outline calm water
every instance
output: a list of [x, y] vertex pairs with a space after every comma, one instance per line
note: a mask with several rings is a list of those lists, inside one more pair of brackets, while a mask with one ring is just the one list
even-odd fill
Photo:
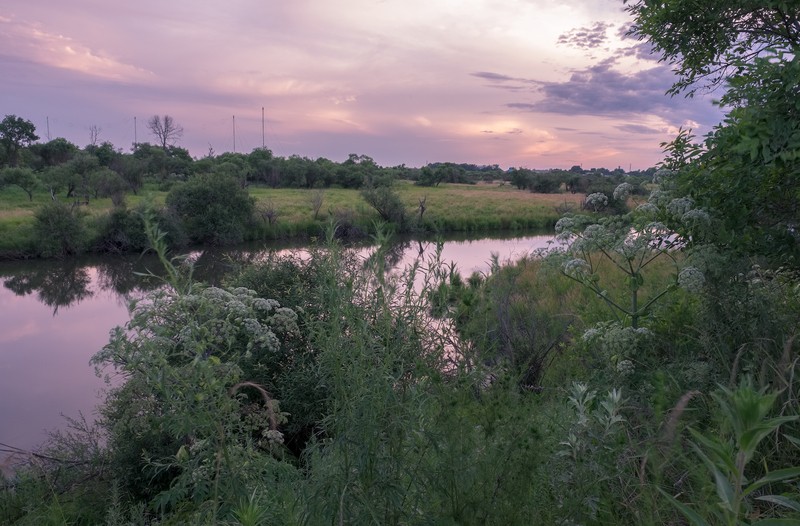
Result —
[[[128, 320], [127, 304], [130, 298], [158, 285], [154, 280], [145, 280], [134, 273], [159, 268], [154, 258], [100, 258], [63, 262], [40, 261], [0, 264], [0, 375], [0, 443], [30, 450], [47, 437], [46, 430], [64, 426], [62, 415], [77, 417], [81, 411], [91, 420], [105, 385], [89, 364], [90, 358], [107, 343], [110, 330]], [[502, 261], [516, 260], [534, 250], [547, 247], [552, 235], [542, 235], [502, 239], [446, 240], [441, 259], [455, 262], [462, 275], [488, 271], [493, 252]], [[214, 283], [224, 274], [226, 257], [247, 255], [266, 250], [302, 250], [302, 245], [270, 247], [259, 245], [224, 251], [195, 252], [197, 279]], [[435, 242], [408, 240], [400, 245], [401, 265], [405, 266], [420, 257], [425, 258], [435, 250]]]

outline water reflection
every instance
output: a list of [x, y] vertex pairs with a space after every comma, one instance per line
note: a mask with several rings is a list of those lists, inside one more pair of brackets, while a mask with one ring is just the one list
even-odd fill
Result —
[[[141, 275], [162, 272], [158, 258], [150, 255], [127, 257], [85, 258], [66, 261], [35, 261], [0, 263], [0, 312], [0, 405], [0, 442], [29, 450], [45, 438], [44, 429], [62, 425], [61, 413], [74, 417], [82, 410], [89, 416], [97, 400], [97, 392], [104, 386], [89, 365], [89, 359], [107, 343], [110, 330], [128, 320], [127, 306], [129, 298], [162, 285], [161, 279]], [[459, 271], [465, 278], [475, 272], [489, 272], [493, 252], [502, 261], [516, 259], [534, 250], [548, 246], [550, 235], [517, 238], [470, 240], [466, 238], [446, 240], [441, 248], [441, 261], [455, 261]], [[306, 245], [296, 243], [279, 245], [258, 244], [223, 250], [217, 249], [191, 252], [195, 267], [194, 277], [198, 281], [216, 284], [233, 269], [264, 258], [266, 251], [282, 251], [295, 253], [300, 257], [308, 253]], [[387, 251], [386, 268], [403, 267], [418, 262], [424, 264], [437, 249], [436, 239], [399, 239]], [[366, 258], [371, 250], [362, 245], [363, 254]]]
[[[20, 297], [35, 294], [39, 302], [51, 308], [54, 316], [62, 309], [91, 299], [98, 290], [115, 292], [124, 301], [130, 294], [145, 292], [162, 285], [164, 272], [158, 259], [152, 254], [126, 256], [77, 258], [65, 261], [31, 261], [0, 264], [0, 277], [4, 287]], [[443, 241], [442, 260], [455, 262], [460, 272], [466, 276], [473, 272], [489, 270], [492, 254], [498, 254], [501, 261], [517, 259], [533, 250], [546, 247], [552, 238], [549, 234], [514, 238], [493, 238], [471, 239], [465, 235], [449, 238]], [[296, 243], [242, 245], [234, 248], [212, 248], [190, 251], [188, 255], [194, 266], [194, 280], [217, 285], [232, 270], [262, 259], [268, 251], [307, 253], [309, 244]], [[417, 261], [423, 261], [437, 249], [438, 240], [430, 239], [397, 238], [384, 253], [385, 267], [389, 269], [409, 265]], [[354, 246], [366, 254], [372, 246], [369, 242]], [[97, 276], [94, 284], [89, 272], [95, 272]]]
[[3, 285], [19, 296], [26, 296], [35, 292], [40, 302], [53, 309], [53, 316], [57, 314], [60, 307], [66, 307], [89, 298], [94, 294], [90, 289], [91, 279], [87, 268], [76, 264], [69, 265], [58, 265], [44, 266], [32, 265], [27, 269], [19, 271], [4, 280]]

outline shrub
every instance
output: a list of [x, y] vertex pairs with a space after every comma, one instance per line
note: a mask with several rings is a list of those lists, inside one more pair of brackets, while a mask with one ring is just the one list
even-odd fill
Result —
[[34, 226], [34, 235], [39, 252], [44, 257], [61, 257], [82, 253], [87, 243], [88, 237], [86, 229], [80, 213], [73, 207], [58, 201], [52, 201], [39, 208], [35, 213]]
[[388, 183], [375, 186], [371, 184], [362, 189], [361, 194], [365, 201], [374, 209], [375, 209], [383, 220], [397, 225], [402, 229], [407, 220], [407, 211], [398, 193]]
[[235, 178], [211, 175], [200, 175], [183, 184], [175, 186], [167, 195], [166, 202], [171, 211], [177, 216], [191, 242], [222, 245], [238, 243], [244, 240], [247, 227], [252, 221], [255, 203]]

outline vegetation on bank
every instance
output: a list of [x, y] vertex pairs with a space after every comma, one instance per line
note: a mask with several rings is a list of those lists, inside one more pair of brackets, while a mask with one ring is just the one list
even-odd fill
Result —
[[[146, 247], [141, 213], [146, 210], [155, 210], [172, 246], [178, 248], [191, 243], [228, 244], [256, 240], [321, 237], [331, 223], [338, 225], [339, 235], [344, 238], [362, 237], [375, 233], [375, 223], [384, 219], [363, 197], [361, 191], [350, 189], [275, 189], [251, 186], [244, 190], [231, 181], [225, 187], [224, 178], [213, 180], [200, 176], [165, 193], [147, 184], [136, 196], [126, 196], [126, 204], [115, 206], [109, 198], [94, 199], [87, 205], [76, 206], [52, 199], [44, 193], [35, 193], [31, 202], [17, 190], [7, 189], [0, 194], [6, 198], [0, 202], [0, 256], [7, 259], [39, 256], [62, 257], [83, 252], [112, 253], [142, 250]], [[510, 231], [551, 228], [560, 216], [559, 210], [580, 208], [583, 196], [579, 194], [537, 194], [521, 192], [501, 183], [468, 185], [446, 184], [435, 187], [422, 187], [401, 180], [391, 187], [402, 209], [403, 220], [393, 224], [394, 231], [426, 233]], [[60, 242], [62, 249], [53, 251], [52, 244], [65, 236], [75, 240]], [[227, 212], [240, 214], [235, 218]]]
[[[326, 243], [304, 260], [278, 257], [243, 264], [221, 288], [192, 281], [190, 270], [167, 258], [164, 227], [175, 217], [155, 211], [143, 216], [147, 240], [168, 270], [169, 282], [133, 306], [132, 318], [93, 359], [96, 366], [126, 378], [110, 390], [97, 428], [73, 421], [71, 431], [57, 434], [0, 491], [0, 520], [12, 524], [498, 524], [665, 524], [770, 526], [800, 524], [800, 386], [797, 381], [800, 292], [797, 222], [800, 123], [795, 96], [800, 86], [800, 13], [785, 2], [720, 0], [699, 11], [694, 0], [626, 1], [635, 23], [632, 30], [677, 67], [677, 92], [705, 79], [728, 84], [729, 117], [699, 144], [684, 130], [666, 148], [656, 187], [644, 198], [629, 181], [585, 196], [583, 208], [564, 215], [554, 227], [566, 244], [556, 250], [465, 279], [435, 257], [394, 273], [385, 242], [366, 259], [340, 247], [331, 228]], [[396, 186], [370, 181], [359, 194], [383, 219], [401, 227], [411, 218]], [[225, 233], [236, 217], [221, 215]]]
[[[433, 163], [420, 168], [378, 166], [370, 156], [353, 154], [340, 164], [323, 158], [313, 160], [297, 156], [275, 157], [269, 149], [259, 148], [248, 154], [225, 153], [193, 159], [186, 150], [174, 145], [183, 129], [169, 116], [155, 116], [147, 122], [158, 144], [138, 143], [127, 153], [107, 142], [100, 143], [95, 129], [89, 145], [81, 148], [61, 138], [39, 143], [32, 122], [8, 114], [0, 124], [0, 258], [65, 257], [85, 251], [100, 253], [143, 249], [142, 213], [145, 209], [155, 211], [173, 249], [189, 243], [229, 244], [252, 240], [321, 236], [329, 222], [337, 224], [337, 236], [348, 238], [374, 234], [376, 219], [391, 223], [394, 232], [435, 232], [539, 229], [553, 225], [563, 211], [581, 206], [586, 195], [599, 194], [611, 200], [613, 188], [625, 181], [642, 196], [656, 169], [627, 173], [620, 169], [535, 170], [449, 163]], [[613, 211], [624, 212], [624, 203]]]

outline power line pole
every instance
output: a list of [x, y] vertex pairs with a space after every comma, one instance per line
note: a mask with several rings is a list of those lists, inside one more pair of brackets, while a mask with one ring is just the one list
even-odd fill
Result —
[[264, 112], [264, 108], [262, 105], [262, 149], [266, 148], [265, 147], [265, 125]]
[[138, 146], [137, 133], [137, 118], [138, 117], [134, 116], [134, 150], [136, 150]]
[[236, 153], [236, 137], [235, 118], [235, 114], [232, 118], [233, 138], [233, 153]]
[[46, 117], [47, 129], [47, 138], [49, 142], [51, 139], [49, 121], [49, 116]]

